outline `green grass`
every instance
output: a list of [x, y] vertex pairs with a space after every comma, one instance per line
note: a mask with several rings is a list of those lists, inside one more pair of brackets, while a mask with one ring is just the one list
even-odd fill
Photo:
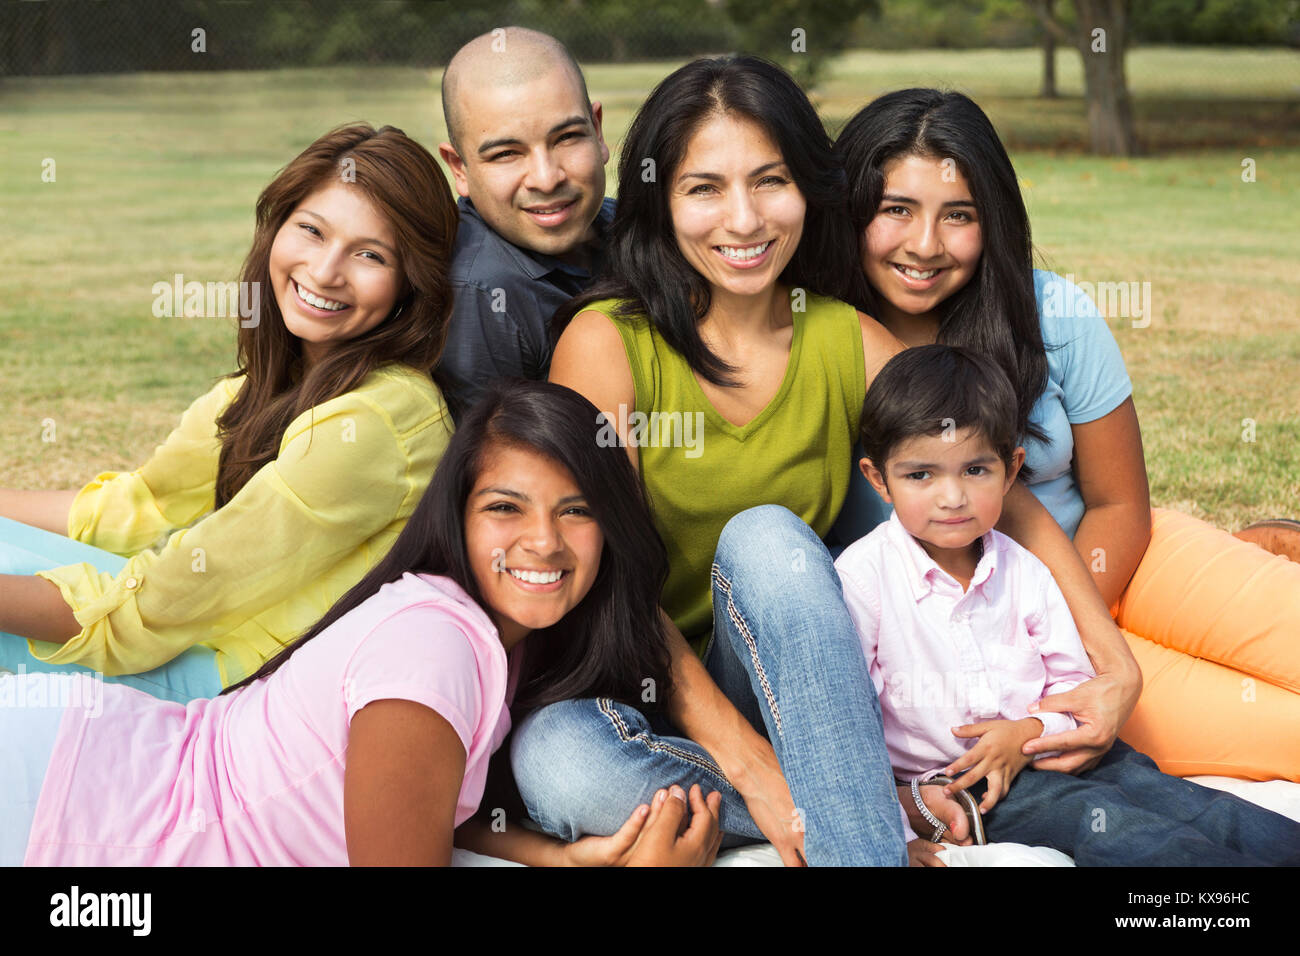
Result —
[[[1134, 383], [1155, 502], [1200, 514], [1227, 528], [1300, 511], [1300, 283], [1297, 273], [1300, 128], [1297, 115], [1300, 57], [1289, 51], [1148, 49], [1132, 52], [1128, 63], [1140, 135], [1157, 154], [1124, 162], [1080, 155], [1085, 135], [1078, 55], [1063, 51], [1057, 73], [1065, 100], [1036, 100], [1039, 62], [1036, 51], [851, 52], [835, 64], [815, 99], [833, 131], [874, 95], [910, 84], [943, 85], [967, 91], [986, 108], [1012, 152], [1032, 216], [1036, 245], [1044, 265], [1091, 282], [1150, 282], [1154, 319], [1146, 329], [1118, 317], [1110, 322]], [[202, 281], [234, 278], [251, 236], [253, 201], [277, 170], [325, 129], [352, 119], [397, 125], [431, 148], [443, 139], [436, 71], [360, 68], [253, 73], [175, 74], [4, 79], [0, 84], [0, 246], [7, 250], [0, 289], [0, 487], [77, 487], [100, 471], [136, 467], [167, 433], [187, 404], [233, 364], [234, 325], [222, 319], [154, 319], [151, 286], [178, 273]], [[676, 63], [591, 67], [588, 87], [605, 105], [607, 138], [614, 149], [646, 92]], [[1257, 182], [1241, 182], [1241, 161], [1255, 159]], [[57, 181], [41, 182], [42, 160], [55, 159]], [[1242, 441], [1243, 419], [1254, 421], [1255, 442]]]
[[[1255, 143], [1276, 146], [1300, 144], [1300, 55], [1285, 49], [1204, 49], [1155, 47], [1132, 51], [1125, 65], [1140, 135], [1146, 145], [1158, 149]], [[862, 101], [891, 90], [918, 85], [957, 89], [979, 100], [1009, 147], [1083, 149], [1087, 141], [1081, 58], [1074, 50], [1057, 50], [1057, 85], [1063, 101], [1039, 100], [1041, 53], [1035, 50], [925, 51], [889, 53], [854, 51], [839, 59], [819, 94], [823, 110], [832, 119], [847, 119]]]

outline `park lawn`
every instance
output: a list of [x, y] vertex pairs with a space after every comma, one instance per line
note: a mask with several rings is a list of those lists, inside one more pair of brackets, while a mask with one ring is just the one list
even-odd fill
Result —
[[[1136, 50], [1128, 60], [1142, 137], [1163, 152], [1127, 162], [1082, 156], [1083, 102], [1036, 100], [1038, 57], [1035, 51], [850, 52], [831, 69], [816, 98], [832, 131], [875, 94], [922, 82], [962, 89], [983, 103], [1009, 145], [1025, 190], [1041, 264], [1085, 282], [1150, 283], [1151, 320], [1114, 315], [1109, 320], [1134, 382], [1155, 503], [1190, 511], [1232, 530], [1259, 518], [1300, 514], [1300, 284], [1296, 268], [1300, 125], [1295, 120], [1297, 54], [1273, 51], [1150, 49]], [[329, 70], [4, 79], [0, 84], [0, 237], [8, 254], [0, 290], [0, 486], [77, 487], [101, 471], [136, 467], [168, 432], [188, 403], [233, 366], [234, 325], [227, 319], [154, 318], [152, 285], [177, 273], [201, 281], [234, 279], [251, 237], [253, 200], [279, 167], [328, 127], [357, 119], [400, 126], [431, 149], [443, 138], [436, 70], [343, 67]], [[648, 89], [677, 64], [594, 65], [587, 73], [592, 95], [606, 103], [606, 132], [613, 149]], [[1065, 50], [1058, 69], [1063, 93], [1078, 93], [1078, 56]], [[41, 182], [42, 162], [55, 160], [55, 182]], [[1256, 182], [1242, 182], [1242, 161], [1253, 159]]]

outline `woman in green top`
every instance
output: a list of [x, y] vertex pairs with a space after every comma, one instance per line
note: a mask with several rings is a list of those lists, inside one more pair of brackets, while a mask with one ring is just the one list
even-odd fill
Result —
[[735, 837], [771, 840], [787, 863], [898, 864], [906, 862], [898, 804], [881, 730], [879, 705], [829, 555], [821, 542], [844, 501], [863, 395], [874, 374], [901, 346], [880, 324], [834, 298], [852, 273], [854, 242], [843, 202], [846, 185], [816, 111], [787, 74], [761, 59], [736, 57], [696, 60], [667, 77], [645, 102], [626, 137], [621, 159], [619, 207], [610, 234], [611, 277], [561, 312], [550, 379], [584, 393], [606, 416], [605, 440], [624, 444], [646, 482], [671, 564], [661, 604], [673, 656], [672, 688], [661, 702], [651, 681], [643, 692], [647, 714], [608, 699], [563, 701], [535, 712], [518, 726], [512, 748], [512, 767], [524, 803], [542, 828], [570, 841], [588, 833], [611, 833], [664, 782], [687, 779], [723, 791], [721, 827]]

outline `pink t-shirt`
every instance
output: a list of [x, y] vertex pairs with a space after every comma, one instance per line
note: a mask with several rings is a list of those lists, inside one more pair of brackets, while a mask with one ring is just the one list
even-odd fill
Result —
[[475, 813], [483, 792], [489, 757], [510, 730], [507, 703], [516, 677], [489, 617], [449, 578], [406, 573], [303, 646], [275, 673], [230, 695], [177, 705], [113, 683], [85, 689], [84, 701], [102, 693], [102, 706], [69, 707], [60, 727], [33, 820], [25, 861], [27, 865], [347, 865], [342, 802], [349, 722], [364, 705], [379, 699], [409, 699], [434, 709], [454, 727], [468, 754], [455, 817], [457, 826]]

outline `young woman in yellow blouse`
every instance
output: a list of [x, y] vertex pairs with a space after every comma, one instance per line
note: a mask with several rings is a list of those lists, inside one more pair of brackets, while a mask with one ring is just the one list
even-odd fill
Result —
[[444, 340], [452, 296], [446, 273], [458, 219], [448, 186], [432, 154], [394, 128], [341, 127], [313, 143], [278, 175], [258, 198], [254, 239], [240, 278], [259, 290], [260, 312], [238, 330], [238, 367], [186, 410], [179, 425], [143, 466], [130, 473], [103, 473], [79, 491], [0, 491], [0, 668], [19, 671], [89, 668], [159, 696], [181, 701], [212, 695], [249, 674], [314, 622], [387, 553], [425, 489], [452, 433], [451, 416], [430, 376]]

